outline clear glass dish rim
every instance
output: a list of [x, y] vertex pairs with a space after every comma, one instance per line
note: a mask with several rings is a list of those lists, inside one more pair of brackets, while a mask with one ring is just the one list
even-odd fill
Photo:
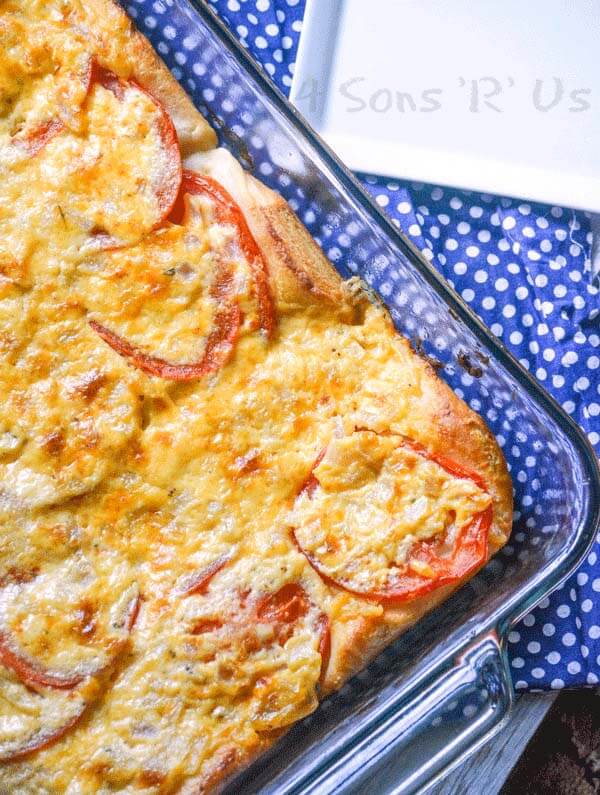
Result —
[[559, 427], [572, 443], [588, 476], [589, 499], [587, 516], [569, 533], [573, 541], [564, 553], [539, 571], [537, 575], [517, 589], [502, 607], [491, 613], [481, 630], [496, 628], [501, 636], [537, 603], [564, 582], [584, 558], [600, 529], [600, 463], [585, 433], [568, 415], [551, 395], [545, 391], [533, 377], [488, 329], [469, 306], [462, 300], [418, 250], [395, 226], [361, 185], [356, 177], [342, 162], [263, 71], [205, 0], [184, 0], [202, 19], [225, 48], [258, 85], [265, 96], [320, 156], [350, 195], [403, 253], [441, 299], [486, 347], [534, 401]]

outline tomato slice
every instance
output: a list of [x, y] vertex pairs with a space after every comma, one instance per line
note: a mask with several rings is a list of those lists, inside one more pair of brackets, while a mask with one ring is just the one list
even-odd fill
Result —
[[279, 625], [281, 627], [288, 627], [296, 622], [308, 612], [310, 604], [306, 591], [298, 583], [288, 583], [274, 593], [260, 599], [256, 607], [256, 615], [259, 620]]
[[[20, 147], [30, 158], [36, 156], [49, 142], [67, 127], [61, 116], [57, 115], [38, 124], [30, 130], [25, 131], [23, 135], [17, 135], [12, 138], [12, 143]], [[91, 86], [93, 72], [92, 59], [87, 60], [78, 80], [78, 92], [83, 100], [87, 95]], [[71, 109], [65, 106], [66, 115], [72, 115]], [[76, 111], [80, 110], [80, 105], [77, 101]]]
[[13, 138], [13, 142], [24, 150], [29, 157], [34, 157], [45, 147], [47, 143], [64, 130], [65, 126], [63, 122], [58, 118], [54, 118], [41, 123], [21, 137], [17, 137]]
[[429, 542], [423, 541], [413, 545], [411, 561], [424, 563], [435, 572], [434, 578], [425, 577], [413, 571], [404, 572], [395, 582], [393, 588], [385, 592], [374, 593], [372, 597], [381, 602], [396, 604], [424, 595], [440, 587], [453, 584], [467, 576], [485, 562], [487, 554], [487, 541], [492, 522], [493, 514], [492, 508], [488, 507], [474, 518], [469, 524], [462, 527], [457, 535], [451, 557], [448, 559], [441, 554], [442, 544], [437, 541]]
[[[249, 581], [255, 578], [245, 565], [230, 562], [219, 574], [213, 575], [205, 592], [187, 595], [175, 590], [162, 606], [160, 617], [147, 639], [146, 647], [128, 661], [127, 670], [114, 681], [109, 698], [102, 708], [105, 721], [119, 726], [125, 744], [102, 758], [114, 763], [112, 770], [129, 772], [126, 763], [128, 749], [135, 755], [136, 769], [159, 770], [167, 774], [168, 782], [177, 781], [177, 772], [185, 762], [190, 747], [205, 733], [216, 732], [210, 758], [213, 762], [229, 744], [228, 726], [242, 726], [260, 734], [280, 730], [311, 713], [318, 705], [317, 690], [320, 676], [327, 663], [328, 627], [318, 607], [300, 585], [271, 586], [267, 575], [262, 586], [252, 587]], [[157, 755], [156, 736], [177, 737], [177, 744], [170, 743], [167, 754]], [[102, 789], [101, 771], [92, 783]], [[140, 731], [140, 726], [150, 726], [152, 730]], [[273, 560], [273, 572], [281, 571]]]
[[[292, 636], [296, 623], [306, 617], [314, 606], [304, 588], [297, 583], [288, 583], [281, 587], [278, 591], [260, 598], [256, 604], [255, 613], [257, 621], [273, 625], [277, 641], [282, 645]], [[319, 641], [318, 648], [321, 655], [321, 670], [320, 681], [324, 676], [329, 662], [331, 645], [330, 632], [330, 623], [326, 614], [319, 612], [315, 625], [319, 634]]]
[[[182, 165], [178, 137], [173, 121], [160, 101], [134, 79], [124, 80], [118, 77], [115, 73], [99, 64], [97, 60], [93, 59], [91, 65], [91, 71], [89, 80], [90, 90], [96, 83], [114, 94], [116, 98], [123, 101], [127, 91], [132, 89], [140, 91], [152, 101], [158, 112], [156, 124], [159, 137], [162, 143], [166, 156], [160, 172], [155, 180], [155, 186], [159, 215], [154, 228], [160, 227], [172, 211], [179, 194], [182, 178]], [[109, 237], [100, 235], [98, 238], [104, 248], [108, 247], [114, 248], [118, 243]]]
[[[384, 585], [375, 587], [367, 582], [365, 572], [360, 570], [360, 559], [355, 560], [348, 566], [335, 569], [329, 562], [328, 554], [337, 555], [337, 545], [351, 555], [353, 541], [346, 536], [344, 544], [326, 534], [316, 548], [310, 535], [320, 531], [314, 525], [301, 530], [296, 526], [291, 531], [296, 545], [325, 582], [366, 599], [391, 606], [398, 605], [424, 595], [443, 586], [455, 584], [482, 565], [487, 557], [489, 532], [493, 521], [493, 508], [489, 503], [459, 527], [448, 527], [426, 539], [417, 539], [413, 541], [402, 563], [388, 562], [390, 574]], [[423, 459], [432, 462], [454, 478], [470, 481], [489, 498], [485, 483], [479, 474], [444, 456], [430, 452], [423, 446], [413, 440], [397, 436], [394, 449], [403, 448], [411, 451]], [[321, 484], [315, 472], [327, 452], [326, 448], [319, 456], [299, 491], [296, 506], [300, 499], [318, 499]], [[352, 497], [353, 511], [360, 511], [359, 498]], [[383, 544], [390, 540], [384, 537]], [[425, 486], [431, 490], [431, 483]], [[362, 499], [369, 500], [368, 494]]]
[[179, 591], [180, 596], [186, 596], [196, 594], [204, 594], [208, 588], [211, 581], [218, 572], [220, 572], [231, 559], [229, 555], [224, 555], [218, 558], [204, 569], [188, 579]]
[[216, 277], [209, 291], [216, 307], [212, 328], [206, 339], [202, 355], [197, 361], [189, 363], [174, 363], [145, 352], [96, 320], [89, 321], [89, 325], [106, 343], [138, 369], [150, 375], [177, 382], [185, 382], [197, 380], [209, 374], [216, 372], [227, 363], [234, 351], [243, 321], [243, 313], [237, 302], [233, 274], [227, 265], [220, 259], [215, 263]]
[[117, 602], [110, 618], [110, 634], [108, 653], [98, 654], [96, 659], [89, 660], [77, 665], [71, 670], [60, 670], [51, 668], [32, 658], [20, 649], [12, 631], [6, 625], [7, 602], [15, 589], [6, 589], [0, 600], [4, 625], [0, 627], [0, 663], [14, 672], [22, 683], [32, 688], [46, 687], [67, 690], [74, 688], [89, 677], [98, 675], [107, 668], [121, 651], [126, 643], [135, 622], [139, 609], [139, 592], [136, 584], [125, 592]]
[[[134, 79], [123, 80], [92, 57], [87, 59], [81, 71], [76, 77], [71, 75], [67, 87], [71, 86], [74, 90], [64, 91], [62, 99], [58, 98], [56, 111], [54, 116], [16, 134], [12, 139], [14, 145], [30, 158], [38, 155], [50, 141], [73, 124], [79, 125], [78, 114], [94, 88], [98, 85], [111, 92], [119, 102], [125, 101], [129, 92], [136, 92], [148, 99], [155, 111], [152, 115], [152, 138], [157, 151], [152, 155], [148, 189], [144, 189], [144, 198], [149, 200], [149, 225], [142, 230], [148, 232], [161, 227], [171, 212], [179, 194], [182, 177], [182, 164], [177, 133], [171, 117], [162, 104], [152, 93]], [[119, 212], [111, 209], [118, 201], [118, 195], [113, 186], [111, 194], [104, 197], [105, 214], [109, 218], [101, 220], [99, 228], [92, 228], [88, 243], [82, 247], [83, 251], [113, 250], [128, 244], [115, 230], [103, 228], [112, 220], [118, 227]], [[126, 192], [142, 191], [141, 183], [148, 182], [144, 173], [135, 175], [130, 167]], [[88, 184], [84, 179], [80, 185], [87, 184], [93, 200], [102, 203], [93, 182]], [[121, 132], [116, 128], [115, 137]], [[75, 188], [76, 199], [79, 191]]]
[[[233, 274], [221, 258], [216, 265], [220, 271], [211, 292], [218, 306], [212, 331], [207, 338], [203, 354], [199, 361], [188, 363], [174, 363], [147, 353], [96, 320], [90, 321], [90, 325], [99, 336], [118, 353], [129, 360], [132, 365], [149, 375], [180, 382], [197, 380], [218, 370], [226, 364], [232, 354], [238, 339], [244, 316], [233, 295]], [[259, 325], [269, 339], [274, 332], [275, 316], [273, 303], [269, 287], [266, 261], [252, 235], [241, 210], [224, 188], [211, 178], [191, 171], [184, 171], [179, 196], [169, 217], [175, 224], [184, 221], [185, 209], [184, 197], [189, 194], [208, 196], [214, 203], [216, 216], [220, 223], [231, 225], [236, 229], [241, 250], [250, 267], [259, 310]], [[112, 73], [97, 67], [94, 79], [117, 96], [121, 96], [126, 89], [122, 82]], [[103, 248], [116, 247], [110, 237], [99, 242]]]
[[404, 438], [402, 442], [404, 446], [413, 450], [419, 454], [437, 463], [448, 472], [456, 477], [471, 480], [484, 491], [487, 491], [485, 482], [479, 474], [468, 468], [439, 453], [430, 452], [424, 446], [412, 439]]
[[[258, 622], [272, 626], [275, 640], [279, 646], [283, 646], [293, 634], [299, 622], [311, 616], [312, 623], [319, 637], [318, 650], [321, 656], [321, 670], [319, 682], [323, 679], [329, 663], [331, 646], [330, 623], [326, 614], [318, 610], [303, 587], [297, 583], [287, 583], [273, 593], [264, 594], [257, 598], [250, 598], [249, 593], [240, 594], [238, 615], [228, 616], [221, 613], [201, 618], [195, 621], [191, 629], [191, 634], [200, 635], [218, 631], [227, 626], [227, 633], [238, 624], [243, 635]], [[230, 556], [221, 556], [197, 575], [179, 592], [181, 596], [204, 595], [213, 579], [225, 566], [230, 560]], [[251, 641], [247, 644], [252, 647], [255, 643]]]
[[251, 271], [258, 304], [260, 327], [268, 338], [272, 337], [275, 327], [275, 310], [269, 286], [268, 269], [265, 258], [251, 232], [241, 209], [224, 187], [211, 177], [189, 170], [184, 170], [179, 195], [169, 218], [173, 223], [182, 224], [185, 217], [185, 207], [184, 196], [189, 195], [207, 196], [214, 204], [216, 217], [219, 223], [230, 225], [236, 229], [239, 245]]
[[59, 740], [65, 735], [78, 723], [85, 712], [89, 703], [82, 693], [53, 690], [38, 692], [10, 679], [0, 677], [0, 762], [11, 762], [26, 757], [51, 745]]
[[[122, 650], [136, 620], [140, 602], [137, 584], [126, 588], [108, 614], [108, 647], [105, 654], [98, 655], [94, 649], [95, 660], [88, 658], [81, 664], [75, 665], [71, 671], [51, 667], [33, 659], [19, 647], [14, 631], [7, 626], [11, 617], [11, 602], [19, 599], [22, 589], [17, 582], [5, 588], [0, 599], [0, 615], [2, 622], [0, 634], [0, 762], [18, 760], [43, 749], [58, 741], [78, 723], [88, 707], [103, 692], [94, 676], [104, 676], [108, 679], [111, 664]], [[80, 630], [89, 645], [93, 644], [96, 631], [93, 612], [83, 613]], [[64, 583], [64, 598], [68, 604], [77, 584], [71, 581]], [[70, 644], [68, 639], [59, 639], [59, 648], [55, 650], [59, 659]], [[34, 616], [32, 621], [24, 621], [36, 628], [41, 616]], [[35, 591], [37, 577], [28, 581]], [[50, 646], [54, 645], [51, 633], [47, 638]]]
[[230, 288], [230, 278], [219, 279], [212, 293], [216, 300], [225, 303], [219, 306], [215, 317], [213, 329], [207, 338], [203, 354], [197, 362], [176, 364], [146, 353], [95, 320], [89, 322], [92, 329], [111, 347], [135, 367], [150, 375], [173, 381], [182, 382], [197, 380], [218, 370], [227, 363], [233, 352], [238, 338], [243, 318], [241, 310], [229, 292]]

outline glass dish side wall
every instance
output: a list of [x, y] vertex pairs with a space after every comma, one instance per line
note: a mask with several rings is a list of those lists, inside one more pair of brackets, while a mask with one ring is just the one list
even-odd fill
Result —
[[[157, 3], [141, 0], [125, 6], [218, 132], [222, 143], [253, 173], [288, 201], [343, 277], [358, 275], [386, 302], [396, 326], [424, 356], [428, 356], [456, 393], [483, 417], [500, 442], [511, 470], [515, 489], [515, 525], [509, 544], [473, 581], [391, 647], [380, 658], [279, 743], [276, 752], [252, 768], [252, 791], [281, 774], [293, 779], [293, 774], [333, 759], [349, 741], [371, 725], [373, 717], [399, 705], [402, 697], [446, 666], [472, 638], [500, 624], [503, 629], [565, 577], [593, 540], [598, 511], [597, 480], [593, 453], [570, 421], [519, 367], [391, 225], [284, 102], [229, 40], [206, 7], [181, 0], [160, 3], [161, 17], [147, 15]], [[487, 701], [479, 692], [454, 707], [461, 715], [446, 720], [471, 720]], [[234, 789], [241, 793], [242, 781]]]

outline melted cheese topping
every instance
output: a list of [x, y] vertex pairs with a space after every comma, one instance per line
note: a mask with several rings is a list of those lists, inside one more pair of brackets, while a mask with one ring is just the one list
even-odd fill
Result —
[[[367, 305], [358, 325], [341, 323], [335, 308], [279, 315], [276, 337], [268, 342], [256, 328], [256, 297], [235, 229], [219, 224], [210, 199], [191, 199], [185, 224], [156, 226], [157, 182], [166, 168], [164, 143], [157, 131], [157, 105], [142, 91], [130, 86], [120, 98], [99, 84], [87, 91], [83, 74], [92, 54], [125, 80], [132, 72], [128, 29], [118, 16], [109, 26], [76, 0], [5, 0], [0, 7], [0, 416], [0, 632], [7, 650], [25, 663], [0, 655], [0, 789], [25, 793], [172, 792], [227, 759], [250, 756], [275, 732], [316, 708], [327, 614], [334, 634], [357, 617], [382, 615], [382, 607], [327, 586], [291, 540], [289, 511], [320, 450], [336, 439], [317, 471], [324, 496], [295, 506], [295, 518], [317, 550], [334, 528], [344, 552], [329, 561], [362, 580], [377, 581], [387, 560], [401, 560], [410, 537], [429, 537], [447, 527], [451, 512], [460, 523], [490, 500], [478, 487], [372, 434], [351, 437], [356, 426], [417, 437], [423, 370], [378, 307]], [[231, 272], [232, 292], [245, 317], [234, 353], [222, 370], [185, 385], [145, 375], [104, 342], [88, 324], [95, 319], [147, 353], [176, 363], [199, 360], [219, 306], [212, 287], [224, 261]], [[18, 667], [85, 677], [69, 690], [24, 683]], [[33, 156], [20, 141], [54, 118], [63, 125]], [[260, 607], [292, 585], [304, 594], [278, 613]], [[46, 739], [55, 742], [11, 762], [12, 754]], [[191, 586], [206, 570], [214, 572], [196, 593]], [[139, 615], [130, 616], [132, 594], [139, 594]], [[117, 237], [121, 247], [106, 246], [106, 236]]]
[[[410, 551], [417, 542], [444, 534], [450, 548], [455, 532], [466, 525], [491, 504], [491, 497], [471, 480], [454, 477], [437, 463], [403, 446], [401, 438], [362, 431], [332, 441], [313, 472], [319, 487], [301, 494], [290, 515], [290, 522], [295, 528], [295, 535], [303, 550], [320, 565], [322, 571], [337, 582], [342, 582], [356, 591], [368, 593], [393, 588], [395, 578], [409, 566], [419, 565], [417, 561], [409, 560]], [[419, 572], [428, 575], [422, 563]]]

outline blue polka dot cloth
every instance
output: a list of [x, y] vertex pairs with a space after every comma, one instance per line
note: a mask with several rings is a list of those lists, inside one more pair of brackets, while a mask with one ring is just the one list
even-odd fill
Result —
[[[361, 174], [363, 184], [381, 206], [490, 328], [581, 426], [598, 453], [600, 450], [600, 256], [595, 256], [594, 225], [600, 234], [600, 225], [588, 213], [507, 198]], [[578, 572], [533, 611], [508, 635], [513, 681], [518, 690], [558, 688], [598, 684], [600, 674], [600, 549], [597, 543]], [[284, 93], [288, 95], [294, 70], [294, 60], [301, 34], [305, 0], [207, 0], [212, 7]], [[146, 27], [150, 28], [173, 0], [135, 0], [149, 10]]]

